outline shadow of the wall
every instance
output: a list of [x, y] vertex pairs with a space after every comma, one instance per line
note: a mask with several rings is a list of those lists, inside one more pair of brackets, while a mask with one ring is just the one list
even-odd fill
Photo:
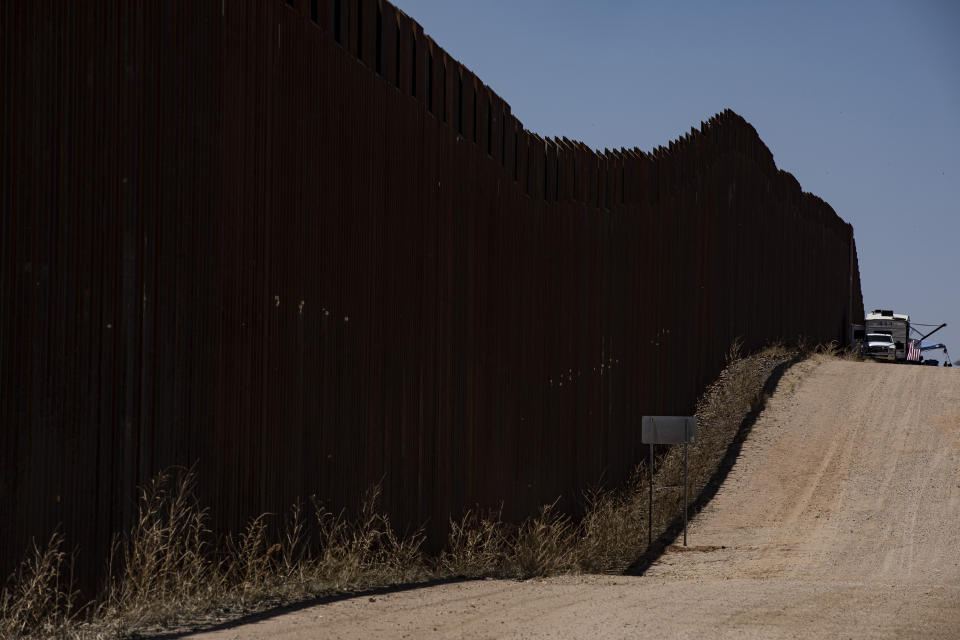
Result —
[[435, 586], [459, 583], [474, 580], [470, 578], [458, 578], [454, 577], [399, 585], [393, 585], [350, 592], [317, 597], [297, 602], [274, 607], [227, 620], [208, 624], [201, 623], [173, 631], [162, 632], [155, 635], [147, 635], [137, 636], [145, 640], [175, 640], [195, 634], [229, 629], [270, 619], [279, 616], [317, 606], [357, 598], [375, 597]]

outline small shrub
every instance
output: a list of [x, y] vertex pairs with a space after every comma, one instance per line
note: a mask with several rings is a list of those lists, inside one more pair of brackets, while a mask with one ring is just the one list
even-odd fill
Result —
[[114, 555], [121, 559], [112, 561], [108, 571], [108, 586], [99, 608], [99, 618], [116, 627], [118, 633], [126, 629], [170, 622], [206, 609], [220, 597], [225, 579], [218, 567], [211, 559], [211, 533], [207, 525], [208, 511], [200, 507], [195, 496], [196, 474], [192, 469], [173, 468], [156, 475], [140, 492], [137, 519], [126, 537], [114, 541]]
[[501, 511], [492, 512], [486, 516], [481, 516], [476, 511], [468, 510], [459, 522], [451, 519], [447, 547], [440, 555], [437, 562], [438, 572], [442, 575], [477, 578], [499, 575], [503, 569], [507, 539]]
[[0, 593], [0, 637], [53, 637], [60, 636], [73, 619], [73, 606], [75, 595], [65, 570], [66, 555], [62, 550], [64, 540], [61, 532], [55, 531], [43, 547], [38, 547], [34, 540], [31, 553]]
[[542, 506], [538, 516], [525, 520], [520, 526], [509, 550], [507, 562], [511, 572], [517, 577], [526, 578], [569, 572], [575, 567], [575, 529], [569, 516], [557, 512], [554, 504]]
[[641, 554], [646, 541], [645, 532], [647, 499], [643, 492], [646, 485], [646, 467], [641, 465], [625, 488], [618, 491], [606, 491], [595, 489], [586, 492], [586, 511], [580, 522], [576, 550], [576, 559], [579, 570], [586, 572], [604, 572], [623, 569]]
[[366, 493], [357, 519], [351, 521], [341, 512], [335, 515], [315, 501], [315, 515], [319, 530], [320, 548], [314, 567], [317, 581], [338, 590], [393, 584], [412, 580], [426, 575], [421, 551], [424, 537], [421, 529], [408, 536], [398, 536], [393, 529], [387, 516], [376, 511], [381, 487], [375, 486]]

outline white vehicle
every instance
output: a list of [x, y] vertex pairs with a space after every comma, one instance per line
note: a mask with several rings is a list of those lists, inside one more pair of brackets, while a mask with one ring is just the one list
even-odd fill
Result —
[[902, 362], [906, 361], [910, 329], [910, 320], [909, 315], [895, 313], [891, 310], [878, 310], [866, 314], [866, 328], [867, 338], [865, 352], [869, 347], [869, 337], [883, 334], [890, 337], [895, 347], [895, 356], [893, 360]]
[[864, 355], [878, 359], [893, 361], [896, 359], [896, 347], [893, 338], [890, 334], [880, 334], [868, 333], [865, 338], [864, 343]]

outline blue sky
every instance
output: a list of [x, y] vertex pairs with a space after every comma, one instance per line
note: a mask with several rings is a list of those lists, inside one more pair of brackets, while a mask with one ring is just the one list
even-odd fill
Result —
[[829, 202], [841, 217], [855, 225], [866, 309], [889, 308], [910, 314], [914, 322], [951, 323], [933, 337], [953, 348], [952, 359], [960, 359], [960, 198], [960, 2], [929, 0], [894, 2], [657, 2], [534, 0], [397, 0], [396, 4], [415, 19], [445, 50], [469, 67], [511, 105], [513, 112], [532, 132], [581, 140], [594, 148], [635, 147], [647, 150], [667, 142], [727, 107], [751, 122], [773, 153], [778, 167], [794, 174], [802, 188]]

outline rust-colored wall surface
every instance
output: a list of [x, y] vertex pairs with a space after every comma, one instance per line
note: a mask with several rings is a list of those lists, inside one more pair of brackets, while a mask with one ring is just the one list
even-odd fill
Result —
[[448, 516], [473, 505], [504, 505], [504, 516], [517, 520], [560, 495], [569, 507], [588, 484], [620, 482], [644, 455], [638, 423], [642, 414], [689, 414], [705, 384], [718, 374], [731, 341], [741, 335], [748, 349], [779, 339], [841, 340], [863, 313], [852, 228], [777, 166], [753, 128], [733, 112], [723, 112], [665, 148], [597, 153], [574, 141], [541, 139], [512, 117], [509, 105], [423, 34], [421, 27], [386, 2], [349, 0], [170, 1], [158, 2], [6, 2], [0, 5], [3, 86], [0, 255], [0, 570], [6, 576], [35, 536], [43, 539], [58, 524], [79, 549], [82, 575], [99, 573], [112, 535], [131, 520], [138, 485], [167, 465], [198, 463], [202, 498], [222, 531], [235, 530], [254, 514], [283, 511], [298, 496], [314, 494], [335, 508], [356, 506], [364, 489], [382, 480], [384, 507], [402, 529], [425, 523], [433, 544], [441, 542]]

